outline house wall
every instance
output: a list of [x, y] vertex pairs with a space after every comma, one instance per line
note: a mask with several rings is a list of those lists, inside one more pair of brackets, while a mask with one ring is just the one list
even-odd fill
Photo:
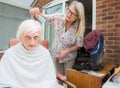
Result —
[[[107, 62], [111, 62], [116, 64], [120, 64], [120, 0], [96, 0], [96, 28], [97, 30], [101, 30], [102, 34], [103, 33], [105, 40], [105, 48], [104, 61]], [[34, 6], [40, 7], [53, 0], [38, 0]]]
[[34, 6], [35, 7], [39, 7], [40, 8], [46, 4], [52, 1], [53, 0], [37, 0]]
[[120, 66], [120, 0], [96, 0], [96, 29], [101, 30], [104, 35], [105, 41], [105, 53], [104, 57], [105, 55], [104, 61], [107, 62], [111, 62], [117, 64], [119, 64]]
[[17, 7], [13, 5], [6, 3], [0, 2], [0, 50], [5, 50], [9, 48], [9, 47], [8, 45], [11, 38], [15, 38], [16, 37], [16, 33], [19, 25], [23, 20], [30, 19], [31, 17], [30, 13], [29, 13], [28, 9], [23, 8], [19, 7]]

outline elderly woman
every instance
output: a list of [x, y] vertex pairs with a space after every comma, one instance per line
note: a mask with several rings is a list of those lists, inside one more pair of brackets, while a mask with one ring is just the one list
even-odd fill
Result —
[[39, 44], [41, 40], [41, 24], [34, 20], [24, 20], [20, 25], [17, 32], [17, 38], [19, 41], [19, 43], [13, 47], [8, 49], [3, 56], [0, 62], [0, 88], [2, 87], [3, 88], [7, 86], [7, 88], [9, 87], [12, 88], [58, 88], [60, 87], [57, 82], [56, 77], [56, 75], [54, 67], [51, 56], [48, 50], [41, 45]]

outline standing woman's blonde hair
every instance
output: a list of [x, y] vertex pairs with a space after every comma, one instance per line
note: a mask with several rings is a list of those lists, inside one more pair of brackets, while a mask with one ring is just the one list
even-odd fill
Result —
[[75, 7], [75, 11], [76, 11], [78, 15], [78, 20], [77, 18], [78, 24], [78, 26], [76, 31], [76, 35], [80, 36], [84, 36], [85, 28], [85, 18], [84, 7], [82, 3], [81, 2], [73, 1], [70, 5], [70, 6], [74, 6]]

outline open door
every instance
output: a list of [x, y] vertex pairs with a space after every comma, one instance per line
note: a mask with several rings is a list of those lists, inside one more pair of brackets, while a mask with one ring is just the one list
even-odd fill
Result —
[[[60, 1], [56, 0], [54, 1], [53, 1], [49, 3], [45, 6], [44, 6], [43, 10], [44, 14], [51, 14], [56, 13], [65, 14], [66, 9], [67, 5], [68, 4], [66, 4], [68, 0], [58, 0]], [[54, 28], [50, 25], [45, 23], [44, 26], [44, 39], [47, 39], [49, 42], [49, 49], [51, 49], [53, 40], [54, 38]]]

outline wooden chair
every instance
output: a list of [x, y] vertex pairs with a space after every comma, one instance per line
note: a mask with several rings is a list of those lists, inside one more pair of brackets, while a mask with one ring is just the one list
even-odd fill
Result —
[[16, 38], [12, 38], [11, 40], [10, 38], [9, 44], [9, 48], [14, 46], [15, 45], [19, 42]]
[[[62, 80], [59, 76], [59, 78], [56, 78], [63, 83], [65, 83], [66, 84], [68, 88], [78, 88], [76, 86], [67, 80], [66, 81]], [[9, 43], [9, 47], [12, 47], [18, 43], [20, 42], [15, 38], [11, 38], [13, 39], [10, 39]], [[48, 49], [49, 45], [49, 44], [48, 40], [44, 40], [39, 43], [44, 46], [44, 47]]]

